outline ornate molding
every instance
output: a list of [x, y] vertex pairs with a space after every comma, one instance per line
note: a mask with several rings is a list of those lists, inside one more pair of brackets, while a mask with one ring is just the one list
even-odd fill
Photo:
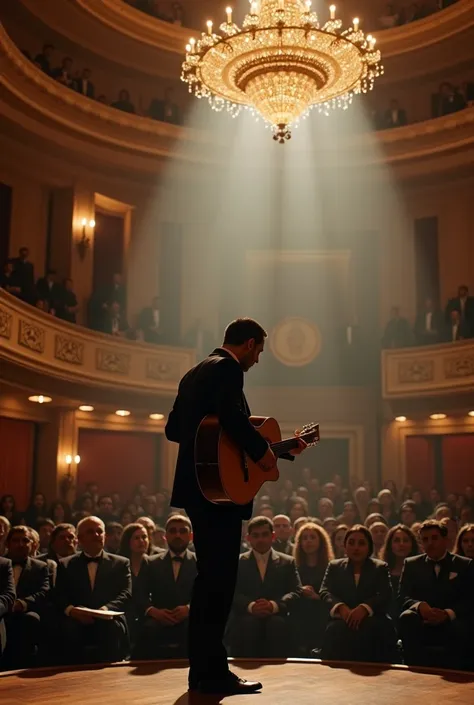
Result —
[[23, 346], [40, 354], [44, 353], [45, 339], [45, 333], [44, 328], [29, 321], [21, 319], [20, 318], [18, 336], [18, 341], [19, 345]]
[[0, 307], [0, 337], [6, 338], [7, 340], [11, 338], [12, 322], [12, 315], [2, 307]]
[[71, 337], [57, 334], [55, 337], [55, 358], [71, 364], [79, 365], [83, 365], [84, 357], [84, 344], [78, 340]]
[[433, 361], [429, 359], [413, 359], [405, 362], [401, 362], [398, 368], [399, 380], [400, 384], [406, 384], [432, 381], [434, 376], [434, 368]]
[[110, 373], [128, 376], [130, 372], [130, 355], [105, 349], [98, 348], [96, 352], [96, 368], [99, 370]]

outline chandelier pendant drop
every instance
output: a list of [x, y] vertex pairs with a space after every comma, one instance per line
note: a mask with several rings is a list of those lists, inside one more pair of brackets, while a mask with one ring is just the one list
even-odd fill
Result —
[[226, 8], [226, 21], [219, 26], [220, 35], [214, 32], [212, 20], [207, 21], [207, 30], [198, 41], [192, 38], [186, 48], [186, 58], [182, 65], [181, 79], [188, 83], [189, 91], [199, 98], [207, 98], [215, 111], [226, 109], [235, 117], [244, 106], [264, 119], [272, 128], [274, 140], [282, 144], [291, 137], [291, 127], [314, 107], [327, 114], [331, 108], [347, 108], [355, 95], [372, 90], [375, 79], [383, 73], [380, 51], [375, 49], [375, 38], [362, 32], [359, 27], [359, 18], [354, 18], [352, 27], [342, 30], [342, 21], [336, 18], [336, 7], [330, 6], [330, 18], [321, 26], [317, 14], [311, 10], [311, 0], [253, 0], [241, 28], [233, 23], [231, 7]]

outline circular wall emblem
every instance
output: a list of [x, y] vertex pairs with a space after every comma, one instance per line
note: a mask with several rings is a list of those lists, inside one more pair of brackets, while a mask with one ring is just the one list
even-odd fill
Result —
[[269, 340], [270, 348], [274, 356], [284, 365], [294, 367], [299, 367], [304, 366], [312, 362], [318, 355], [321, 349], [321, 337], [319, 329], [314, 323], [304, 318], [298, 317], [292, 317], [281, 320], [270, 333]]

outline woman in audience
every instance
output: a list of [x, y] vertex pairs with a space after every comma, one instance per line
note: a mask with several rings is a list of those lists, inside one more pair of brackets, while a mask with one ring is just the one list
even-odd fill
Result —
[[390, 573], [393, 593], [392, 607], [390, 613], [393, 619], [398, 619], [400, 612], [397, 599], [399, 585], [405, 559], [411, 556], [419, 555], [420, 551], [416, 537], [410, 528], [403, 524], [399, 524], [390, 529], [386, 537], [385, 543], [380, 553], [380, 558], [388, 564]]
[[334, 555], [336, 559], [345, 557], [345, 537], [349, 527], [343, 524], [339, 524], [332, 536], [332, 544]]
[[384, 483], [383, 489], [386, 489], [390, 491], [395, 502], [396, 504], [398, 497], [398, 490], [396, 484], [393, 480], [386, 480]]
[[371, 525], [376, 522], [381, 522], [385, 524], [387, 524], [385, 518], [382, 514], [378, 513], [370, 513], [365, 520], [364, 524], [366, 528], [370, 529]]
[[6, 551], [6, 546], [5, 548], [6, 541], [11, 525], [8, 519], [0, 514], [0, 556], [4, 556]]
[[336, 518], [332, 517], [327, 517], [322, 523], [324, 529], [331, 539], [339, 523]]
[[123, 509], [119, 516], [119, 522], [123, 525], [121, 526], [126, 526], [134, 522], [136, 517], [127, 509]]
[[383, 516], [382, 513], [382, 506], [380, 502], [377, 498], [372, 498], [369, 502], [367, 506], [367, 516], [371, 515], [372, 514], [378, 514]]
[[358, 512], [361, 521], [364, 521], [366, 519], [368, 512], [369, 496], [368, 492], [366, 488], [362, 486], [355, 488], [354, 495], [354, 499]]
[[340, 522], [344, 524], [351, 528], [355, 523], [359, 523], [359, 520], [357, 508], [354, 502], [350, 501], [346, 501], [344, 504], [343, 512], [340, 518]]
[[363, 525], [356, 525], [347, 531], [345, 541], [346, 558], [331, 561], [328, 566], [320, 592], [321, 597], [330, 607], [330, 620], [323, 639], [322, 658], [332, 660], [367, 661], [391, 663], [394, 659], [396, 646], [396, 635], [393, 623], [388, 614], [391, 606], [392, 594], [388, 565], [372, 557], [374, 547], [370, 532]]
[[303, 516], [305, 517], [300, 517], [294, 522], [293, 527], [294, 534], [296, 535], [302, 526], [312, 520], [307, 516]]
[[433, 518], [438, 521], [440, 521], [444, 518], [452, 518], [452, 511], [450, 507], [445, 502], [441, 502], [437, 504], [433, 512]]
[[136, 523], [132, 523], [125, 527], [122, 535], [118, 554], [127, 558], [130, 560], [132, 579], [132, 597], [130, 610], [127, 614], [127, 621], [130, 632], [132, 648], [135, 642], [138, 629], [141, 620], [144, 616], [149, 600], [147, 574], [148, 576], [148, 563], [149, 537], [146, 528], [140, 524]]
[[301, 526], [296, 536], [294, 548], [294, 557], [303, 587], [302, 599], [296, 604], [294, 614], [298, 645], [302, 647], [305, 655], [309, 655], [312, 649], [321, 646], [322, 638], [327, 622], [329, 611], [326, 604], [321, 601], [319, 592], [329, 560], [334, 559], [330, 540], [324, 529], [313, 522], [307, 522]]
[[26, 511], [24, 517], [25, 524], [36, 530], [38, 521], [47, 517], [48, 516], [47, 509], [47, 504], [45, 496], [43, 493], [36, 493], [33, 498]]
[[327, 518], [334, 517], [334, 504], [329, 498], [323, 497], [318, 501], [318, 516], [323, 522]]
[[454, 549], [454, 553], [460, 556], [463, 556], [474, 560], [474, 524], [467, 524], [462, 527], [458, 534]]
[[307, 517], [308, 515], [308, 507], [307, 502], [302, 498], [297, 496], [293, 498], [292, 497], [289, 514], [289, 517], [293, 525], [298, 518]]
[[379, 557], [379, 554], [384, 545], [389, 529], [385, 523], [379, 521], [372, 523], [369, 530], [372, 537], [373, 542], [374, 546], [374, 557]]
[[382, 508], [381, 514], [385, 517], [388, 526], [395, 526], [398, 522], [398, 517], [395, 504], [395, 500], [392, 493], [389, 489], [384, 489], [379, 492], [378, 497], [380, 503]]
[[57, 525], [63, 523], [71, 523], [72, 519], [72, 513], [69, 504], [60, 500], [55, 500], [51, 505], [49, 512], [48, 517], [52, 519], [56, 526]]
[[0, 515], [5, 517], [10, 521], [11, 526], [15, 526], [21, 523], [22, 517], [21, 513], [17, 511], [16, 506], [15, 497], [11, 494], [4, 494], [0, 499]]
[[448, 551], [453, 552], [458, 532], [458, 524], [456, 520], [449, 517], [445, 517], [441, 519], [440, 523], [446, 526], [448, 530]]

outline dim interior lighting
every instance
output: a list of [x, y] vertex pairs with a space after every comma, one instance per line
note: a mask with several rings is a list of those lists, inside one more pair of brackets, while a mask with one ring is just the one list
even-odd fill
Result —
[[88, 226], [87, 225], [87, 219], [85, 218], [83, 218], [81, 222], [81, 225], [84, 227]]
[[74, 462], [77, 466], [80, 463], [81, 459], [80, 455], [77, 455], [77, 453], [74, 457]]
[[446, 414], [442, 413], [434, 413], [430, 415], [430, 419], [435, 420], [441, 420], [446, 418], [447, 416]]
[[67, 465], [70, 465], [72, 462], [72, 456], [69, 454], [65, 456], [65, 461]]
[[39, 404], [48, 403], [52, 401], [52, 398], [48, 396], [40, 395], [34, 395], [29, 397], [28, 396], [28, 400], [32, 402], [39, 403]]
[[401, 423], [406, 421], [407, 419], [407, 417], [403, 415], [402, 415], [395, 417], [395, 421]]
[[96, 224], [95, 220], [94, 219], [90, 219], [92, 220], [89, 220], [89, 226], [90, 228], [94, 228]]
[[90, 412], [94, 411], [94, 406], [88, 405], [81, 405], [80, 407], [79, 405], [79, 410], [85, 412]]
[[116, 410], [115, 413], [116, 415], [122, 417], [126, 417], [130, 415], [131, 413], [131, 412], [127, 410], [119, 409], [120, 410]]
[[468, 416], [473, 417], [474, 417], [474, 410], [468, 412]]
[[149, 416], [150, 419], [155, 420], [162, 420], [164, 419], [164, 415], [159, 413], [151, 413]]

